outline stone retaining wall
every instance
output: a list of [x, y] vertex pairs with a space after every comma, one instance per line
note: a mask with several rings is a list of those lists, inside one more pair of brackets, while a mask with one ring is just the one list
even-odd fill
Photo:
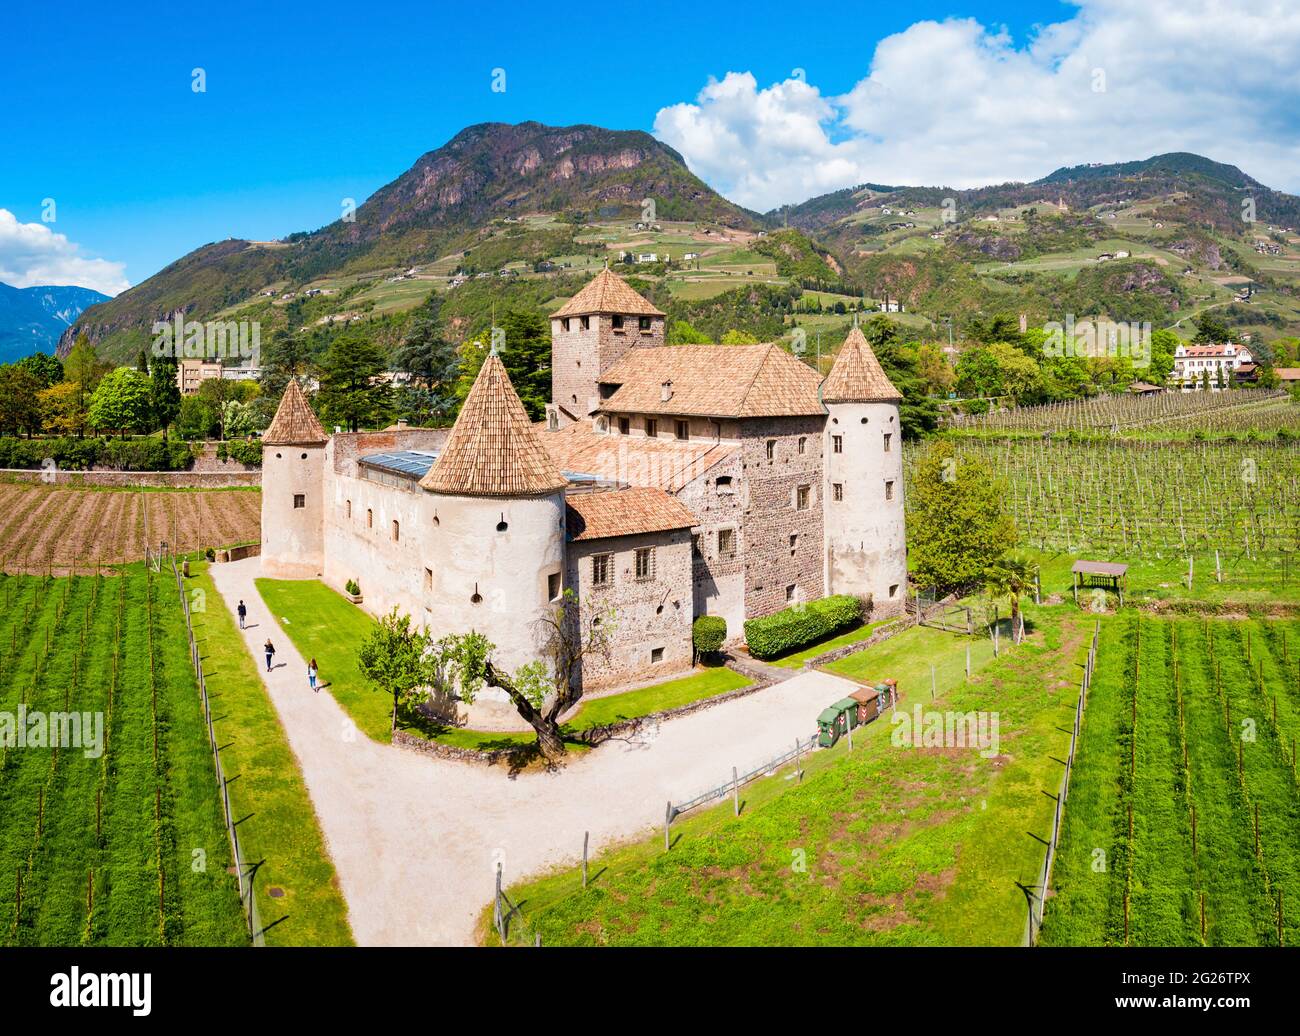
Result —
[[44, 483], [68, 487], [91, 486], [126, 488], [195, 488], [212, 489], [261, 486], [261, 472], [234, 470], [215, 472], [182, 471], [176, 472], [112, 471], [58, 471], [50, 472], [38, 469], [0, 469], [0, 479], [28, 483]]

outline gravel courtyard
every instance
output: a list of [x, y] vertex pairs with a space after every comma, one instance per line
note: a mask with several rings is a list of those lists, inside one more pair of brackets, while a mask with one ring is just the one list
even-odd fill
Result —
[[[561, 773], [525, 773], [511, 779], [503, 769], [441, 760], [374, 742], [355, 731], [348, 716], [328, 693], [313, 694], [306, 688], [305, 663], [255, 590], [260, 558], [211, 566], [211, 575], [229, 609], [242, 597], [250, 610], [244, 640], [258, 666], [302, 770], [339, 876], [356, 940], [360, 945], [460, 945], [472, 943], [474, 920], [491, 898], [498, 859], [509, 882], [581, 858], [583, 831], [590, 831], [593, 853], [607, 844], [651, 831], [662, 822], [666, 802], [686, 799], [729, 778], [733, 764], [745, 772], [793, 746], [794, 737], [811, 735], [822, 707], [855, 689], [857, 685], [822, 672], [808, 672], [733, 702], [667, 722], [630, 740], [609, 742], [571, 761]], [[277, 642], [276, 668], [267, 675], [259, 649], [268, 635]]]

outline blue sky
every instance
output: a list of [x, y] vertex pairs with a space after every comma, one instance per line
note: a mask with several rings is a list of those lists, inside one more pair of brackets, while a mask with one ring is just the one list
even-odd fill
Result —
[[[1149, 75], [1162, 77], [1158, 18], [1127, 23], [1112, 0], [1084, 0], [1084, 8], [1055, 2], [843, 5], [838, 23], [828, 8], [783, 3], [619, 5], [580, 5], [424, 4], [245, 4], [80, 6], [55, 3], [6, 12], [12, 42], [0, 67], [5, 147], [0, 153], [0, 208], [12, 216], [0, 229], [0, 281], [62, 272], [136, 283], [198, 245], [232, 236], [265, 240], [337, 219], [344, 196], [361, 200], [467, 125], [491, 119], [649, 129], [683, 152], [696, 172], [736, 201], [763, 208], [866, 179], [955, 184], [1037, 176], [1067, 162], [1144, 157], [1188, 137], [1187, 149], [1215, 142], [1175, 126], [1158, 141], [1124, 119], [1150, 91], [1132, 60], [1133, 35], [1157, 30]], [[994, 126], [1015, 132], [1019, 108], [1055, 86], [1063, 92], [1055, 111], [1030, 112], [1027, 128], [1039, 139], [1078, 105], [1088, 121], [1073, 125], [1073, 136], [1021, 148], [980, 141], [962, 130], [981, 117], [958, 111], [975, 89]], [[1099, 105], [1075, 73], [1104, 52], [1115, 86]], [[1250, 45], [1294, 51], [1275, 14]], [[1238, 108], [1269, 85], [1229, 80], [1216, 84]], [[1254, 131], [1266, 125], [1295, 145], [1281, 104], [1257, 114]], [[1281, 170], [1296, 156], [1285, 150], [1259, 159]], [[1174, 16], [1200, 0], [1171, 4], [1170, 40], [1179, 40]], [[206, 71], [206, 93], [191, 90], [193, 68]], [[1281, 187], [1238, 156], [1216, 154]], [[497, 67], [507, 74], [504, 94], [489, 88]], [[40, 220], [46, 198], [56, 201], [56, 221]], [[1294, 78], [1272, 87], [1294, 103]]]

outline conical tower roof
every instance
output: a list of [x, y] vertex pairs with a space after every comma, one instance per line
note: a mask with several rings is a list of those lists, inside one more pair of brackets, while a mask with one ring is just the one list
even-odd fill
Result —
[[299, 383], [291, 378], [282, 397], [273, 420], [261, 438], [264, 445], [308, 445], [323, 444], [328, 440], [328, 436], [312, 409]]
[[601, 314], [613, 314], [659, 316], [665, 315], [638, 293], [619, 276], [606, 268], [551, 316], [556, 317]]
[[434, 466], [420, 483], [428, 491], [452, 495], [505, 497], [542, 495], [562, 491], [568, 483], [541, 443], [499, 357], [489, 354], [463, 405], [454, 426]]
[[830, 371], [822, 385], [821, 398], [824, 403], [882, 402], [900, 402], [903, 396], [889, 379], [860, 329], [854, 326], [842, 346]]

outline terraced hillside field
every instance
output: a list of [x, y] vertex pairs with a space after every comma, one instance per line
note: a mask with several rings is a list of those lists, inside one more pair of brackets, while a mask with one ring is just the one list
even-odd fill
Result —
[[260, 491], [243, 489], [161, 491], [99, 488], [75, 488], [0, 482], [0, 571], [62, 574], [74, 570], [86, 571], [98, 564], [142, 559], [146, 542], [156, 548], [164, 540], [178, 554], [260, 540]]

